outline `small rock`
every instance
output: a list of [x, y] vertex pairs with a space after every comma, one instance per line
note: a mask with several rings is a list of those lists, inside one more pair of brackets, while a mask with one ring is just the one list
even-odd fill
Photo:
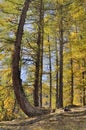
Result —
[[67, 105], [65, 108], [64, 106], [64, 111], [71, 111], [69, 107]]

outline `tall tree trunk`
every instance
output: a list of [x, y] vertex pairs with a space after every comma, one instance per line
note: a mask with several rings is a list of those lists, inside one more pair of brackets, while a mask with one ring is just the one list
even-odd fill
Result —
[[60, 63], [58, 64], [60, 64], [59, 77], [59, 108], [63, 107], [63, 46], [64, 42], [63, 37], [63, 15], [62, 17], [63, 13], [63, 9], [62, 11], [63, 6], [61, 4], [60, 6], [60, 16], [59, 29], [59, 33], [60, 37], [59, 35], [60, 43], [60, 57], [59, 55], [60, 59]]
[[56, 52], [56, 108], [58, 108], [58, 94], [59, 96], [58, 91], [58, 86], [59, 88], [58, 83], [58, 53], [57, 44], [57, 40], [55, 44]]
[[40, 70], [39, 72], [40, 68], [40, 42], [41, 38], [40, 40], [41, 35], [40, 37], [41, 33], [40, 35], [40, 29], [39, 29], [37, 43], [37, 48], [38, 46], [37, 51], [36, 59], [35, 66], [35, 76], [34, 89], [34, 106], [39, 106], [39, 80], [40, 82], [39, 75]]
[[12, 78], [14, 91], [17, 101], [20, 106], [20, 107], [26, 115], [30, 116], [34, 116], [39, 115], [43, 113], [47, 113], [46, 112], [42, 112], [42, 110], [37, 109], [31, 105], [28, 101], [26, 97], [22, 86], [22, 82], [20, 76], [20, 66], [19, 68], [20, 60], [20, 55], [21, 47], [21, 43], [23, 32], [24, 25], [27, 11], [28, 11], [29, 6], [30, 2], [30, 0], [25, 0], [24, 6], [21, 14], [19, 23], [17, 31], [15, 44], [14, 49], [12, 60]]
[[44, 6], [43, 8], [44, 4], [43, 6], [43, 0], [41, 0], [39, 4], [39, 17], [38, 28], [38, 32], [37, 47], [38, 45], [37, 54], [36, 63], [35, 76], [34, 91], [34, 104], [35, 106], [39, 106], [39, 104], [41, 108], [42, 106], [42, 78], [43, 64], [43, 37], [44, 29], [43, 31], [44, 27], [44, 22], [43, 24], [44, 16]]
[[[49, 64], [50, 76], [50, 108], [52, 108], [52, 71], [51, 58], [51, 51], [50, 42], [49, 45]], [[48, 43], [49, 41], [49, 35], [48, 37]]]
[[39, 93], [40, 91], [39, 100], [40, 98], [39, 102], [40, 100], [39, 104], [40, 102], [40, 107], [42, 107], [42, 81], [43, 67], [43, 46], [44, 32], [44, 5], [43, 0], [41, 0], [40, 5], [40, 19], [41, 33], [41, 39], [40, 52], [40, 83], [39, 90], [40, 88]]
[[85, 102], [85, 88], [84, 81], [85, 73], [83, 71], [82, 75], [83, 83], [82, 96], [82, 104], [84, 107], [86, 103]]
[[70, 61], [71, 67], [71, 105], [73, 105], [74, 93], [74, 79], [73, 66], [73, 60], [72, 57]]
[[[83, 83], [82, 96], [82, 102], [83, 106], [86, 105], [85, 98], [86, 98], [85, 91], [86, 91], [85, 88], [85, 75], [86, 71], [83, 71], [82, 74]], [[85, 59], [83, 59], [83, 67], [85, 67], [86, 65]]]
[[74, 75], [73, 68], [73, 64], [72, 51], [72, 47], [70, 42], [70, 49], [71, 57], [70, 61], [71, 69], [71, 92], [70, 90], [71, 98], [71, 105], [73, 105], [74, 95]]

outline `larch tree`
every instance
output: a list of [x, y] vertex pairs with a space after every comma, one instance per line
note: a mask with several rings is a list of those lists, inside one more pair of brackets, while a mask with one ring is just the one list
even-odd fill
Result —
[[59, 7], [59, 56], [60, 60], [59, 65], [60, 66], [59, 73], [59, 92], [58, 101], [58, 105], [59, 109], [61, 107], [63, 107], [63, 48], [64, 42], [64, 38], [63, 34], [64, 30], [63, 25], [64, 27], [63, 22], [63, 5], [59, 3], [58, 5]]
[[39, 104], [41, 108], [42, 106], [42, 78], [43, 64], [43, 34], [44, 30], [43, 32], [44, 28], [44, 5], [43, 0], [39, 1], [38, 2], [38, 6], [39, 4], [37, 11], [38, 9], [38, 24], [37, 22], [38, 26], [38, 31], [37, 46], [37, 51], [35, 65], [36, 66], [35, 69], [35, 75], [34, 90], [34, 104], [35, 106], [39, 106]]
[[0, 2], [0, 8], [1, 10], [0, 15], [1, 13], [0, 17], [1, 21], [0, 19], [0, 30], [1, 28], [0, 35], [0, 57], [3, 57], [1, 58], [0, 59], [0, 66], [1, 66], [0, 70], [1, 84], [1, 88], [3, 88], [1, 92], [2, 94], [3, 92], [3, 96], [1, 93], [2, 97], [1, 95], [2, 101], [1, 99], [3, 108], [2, 110], [2, 113], [0, 117], [4, 120], [7, 120], [13, 118], [14, 113], [13, 115], [12, 113], [14, 108], [15, 102], [14, 104], [15, 100], [14, 93], [13, 94], [12, 80], [11, 63], [12, 52], [13, 50], [14, 36], [17, 25], [17, 20], [18, 10], [15, 11], [15, 8], [17, 8], [17, 3], [16, 5], [14, 0], [14, 3], [8, 1], [4, 1], [2, 0], [2, 2]]
[[26, 115], [31, 116], [36, 116], [47, 112], [48, 111], [44, 111], [37, 109], [30, 104], [27, 99], [24, 92], [22, 85], [22, 81], [20, 77], [20, 59], [21, 43], [23, 34], [23, 30], [26, 16], [26, 14], [28, 10], [30, 2], [29, 0], [26, 0], [24, 4], [24, 6], [22, 10], [22, 13], [21, 14], [19, 23], [17, 31], [15, 44], [12, 60], [12, 77], [14, 90], [16, 97], [17, 100], [19, 105], [20, 105], [20, 107]]

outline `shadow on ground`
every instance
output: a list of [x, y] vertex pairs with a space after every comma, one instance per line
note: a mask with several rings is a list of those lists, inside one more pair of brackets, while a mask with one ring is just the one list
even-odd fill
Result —
[[6, 121], [0, 122], [0, 130], [86, 130], [86, 107], [82, 107], [78, 108], [72, 108], [71, 111], [67, 112], [65, 112], [61, 109], [56, 110], [56, 112], [49, 115], [46, 115], [35, 118], [25, 119], [20, 120]]

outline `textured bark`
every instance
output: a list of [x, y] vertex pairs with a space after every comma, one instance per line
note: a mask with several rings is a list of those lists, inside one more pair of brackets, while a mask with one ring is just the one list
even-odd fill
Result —
[[59, 96], [58, 90], [59, 86], [58, 85], [58, 78], [59, 80], [58, 73], [58, 52], [57, 45], [57, 41], [56, 43], [56, 108], [58, 108], [58, 94]]
[[40, 80], [39, 91], [40, 95], [39, 93], [39, 100], [40, 98], [39, 102], [41, 108], [42, 106], [42, 81], [43, 67], [43, 44], [44, 36], [43, 38], [44, 34], [44, 7], [43, 0], [41, 0], [40, 3], [40, 19], [41, 33], [41, 39], [40, 52]]
[[[82, 96], [82, 104], [83, 106], [86, 105], [86, 92], [85, 83], [85, 79], [86, 71], [83, 71], [82, 74], [83, 83]], [[85, 59], [81, 60], [83, 61], [83, 67], [85, 68], [86, 67], [86, 63]]]
[[44, 9], [43, 0], [40, 0], [39, 5], [39, 17], [38, 28], [38, 32], [37, 47], [38, 45], [36, 58], [35, 71], [35, 75], [34, 90], [34, 104], [35, 106], [39, 106], [42, 107], [42, 78], [43, 64], [43, 40], [44, 26], [44, 20], [43, 22], [44, 18]]
[[[49, 45], [49, 64], [50, 76], [50, 108], [52, 108], [52, 71], [51, 58], [51, 51], [50, 42]], [[48, 43], [49, 41], [49, 36], [48, 38]]]
[[73, 66], [73, 60], [72, 57], [70, 63], [71, 61], [71, 105], [73, 105], [74, 95], [74, 79]]
[[40, 76], [39, 78], [40, 74], [40, 52], [41, 38], [41, 30], [40, 25], [40, 21], [39, 19], [38, 33], [37, 46], [36, 58], [35, 65], [35, 76], [34, 89], [34, 106], [37, 106], [38, 108], [39, 104], [39, 90]]
[[63, 13], [63, 9], [62, 11], [63, 6], [61, 4], [60, 7], [60, 16], [59, 29], [59, 33], [60, 37], [59, 35], [60, 43], [60, 57], [59, 55], [60, 59], [60, 63], [58, 64], [60, 64], [59, 77], [59, 104], [58, 104], [60, 109], [62, 106], [63, 108], [63, 43], [64, 45], [63, 41], [64, 43], [63, 38], [63, 15], [62, 17]]
[[70, 101], [71, 105], [73, 105], [74, 95], [74, 75], [73, 68], [73, 64], [72, 51], [72, 47], [70, 42], [70, 49], [71, 57], [70, 61], [71, 71], [71, 90], [70, 91], [71, 97]]
[[40, 32], [38, 32], [38, 36], [37, 45], [38, 45], [36, 57], [35, 68], [35, 75], [34, 88], [34, 106], [37, 106], [38, 108], [39, 104], [39, 76], [40, 62], [40, 43], [39, 45], [40, 41]]
[[85, 86], [84, 82], [85, 76], [85, 72], [83, 72], [82, 75], [83, 83], [82, 96], [82, 105], [85, 106], [86, 105], [85, 100]]
[[17, 32], [16, 37], [15, 45], [14, 50], [14, 51], [12, 59], [12, 78], [14, 91], [17, 101], [20, 106], [20, 107], [26, 115], [31, 116], [35, 116], [45, 113], [47, 113], [47, 111], [43, 110], [45, 111], [37, 109], [30, 104], [27, 99], [24, 92], [22, 85], [22, 80], [20, 78], [20, 66], [19, 68], [20, 59], [21, 43], [23, 32], [24, 25], [27, 11], [28, 11], [29, 6], [30, 2], [29, 0], [26, 0], [24, 4], [24, 5], [21, 16], [20, 15], [20, 19]]

